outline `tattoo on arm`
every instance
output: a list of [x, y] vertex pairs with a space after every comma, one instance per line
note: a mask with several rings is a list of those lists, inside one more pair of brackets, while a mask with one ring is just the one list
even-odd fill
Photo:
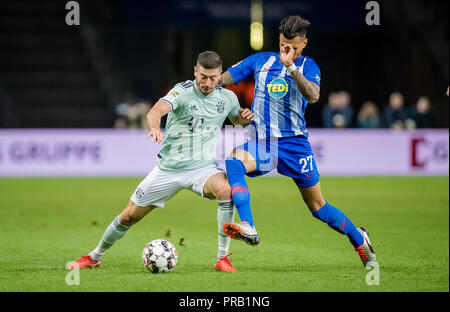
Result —
[[235, 83], [235, 82], [229, 71], [226, 71], [226, 72], [222, 74], [218, 84], [223, 87], [226, 87]]
[[291, 74], [295, 81], [301, 93], [307, 98], [308, 102], [313, 103], [317, 102], [319, 98], [320, 94], [320, 87], [316, 84], [308, 80], [297, 70], [296, 70], [291, 73]]

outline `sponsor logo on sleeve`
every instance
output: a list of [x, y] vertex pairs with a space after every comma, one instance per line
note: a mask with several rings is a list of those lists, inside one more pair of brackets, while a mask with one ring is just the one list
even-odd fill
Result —
[[317, 73], [314, 78], [315, 78], [318, 83], [320, 84], [321, 79], [319, 75]]

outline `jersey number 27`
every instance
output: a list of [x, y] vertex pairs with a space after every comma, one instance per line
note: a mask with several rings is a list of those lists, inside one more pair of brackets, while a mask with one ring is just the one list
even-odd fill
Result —
[[[305, 173], [311, 171], [313, 171], [313, 155], [310, 155], [304, 158], [299, 159], [299, 162], [302, 167], [301, 168], [301, 173]], [[308, 169], [308, 165], [309, 163], [309, 167]]]

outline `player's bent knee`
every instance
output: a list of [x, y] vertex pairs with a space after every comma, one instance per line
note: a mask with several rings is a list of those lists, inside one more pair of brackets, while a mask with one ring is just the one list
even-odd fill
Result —
[[147, 207], [142, 207], [138, 206], [132, 202], [130, 201], [128, 205], [124, 211], [120, 214], [119, 218], [119, 222], [124, 225], [129, 226], [131, 226], [135, 224], [139, 221], [154, 208], [153, 206]]
[[137, 223], [141, 218], [133, 215], [128, 212], [125, 212], [120, 215], [119, 220], [120, 223], [127, 226], [131, 226]]
[[124, 225], [129, 226], [130, 226], [134, 225], [137, 221], [131, 216], [127, 213], [121, 213], [119, 217], [119, 222]]
[[242, 162], [243, 165], [246, 170], [246, 172], [250, 172], [255, 170], [256, 168], [256, 161], [250, 153], [244, 150], [240, 149], [237, 149], [233, 150], [230, 156], [225, 160], [228, 161], [233, 161], [233, 160]]
[[305, 202], [308, 207], [310, 211], [316, 211], [318, 210], [325, 205], [325, 202], [320, 201], [322, 200], [316, 200], [315, 199], [306, 201]]
[[240, 160], [244, 165], [246, 168], [252, 164], [254, 162], [256, 162], [252, 155], [248, 152], [244, 150], [240, 149], [236, 149], [231, 152], [231, 157], [233, 157]]
[[216, 198], [219, 200], [227, 200], [231, 199], [231, 188], [229, 184], [227, 183], [223, 183], [217, 191], [216, 194]]

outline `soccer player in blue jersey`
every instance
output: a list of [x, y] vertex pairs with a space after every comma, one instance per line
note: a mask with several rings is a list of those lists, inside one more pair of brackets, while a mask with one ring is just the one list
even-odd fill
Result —
[[228, 180], [232, 189], [232, 197], [242, 223], [224, 223], [224, 230], [230, 238], [242, 240], [251, 245], [259, 244], [260, 239], [255, 229], [250, 206], [250, 193], [245, 180], [245, 175], [252, 177], [260, 176], [276, 168], [280, 174], [291, 177], [298, 187], [304, 201], [314, 217], [328, 224], [328, 226], [340, 233], [347, 235], [352, 245], [359, 255], [364, 265], [371, 261], [376, 261], [376, 256], [370, 242], [367, 229], [361, 227], [357, 228], [344, 213], [326, 201], [322, 194], [319, 179], [319, 175], [309, 141], [304, 115], [307, 104], [317, 102], [319, 98], [321, 73], [317, 64], [309, 57], [302, 55], [303, 49], [307, 46], [306, 30], [310, 23], [299, 16], [289, 16], [282, 20], [279, 27], [279, 53], [269, 52], [261, 52], [250, 56], [229, 68], [222, 76], [219, 84], [226, 86], [236, 83], [250, 76], [254, 76], [255, 82], [254, 98], [252, 108], [254, 119], [249, 127], [249, 140], [244, 144], [235, 148], [226, 161]]

